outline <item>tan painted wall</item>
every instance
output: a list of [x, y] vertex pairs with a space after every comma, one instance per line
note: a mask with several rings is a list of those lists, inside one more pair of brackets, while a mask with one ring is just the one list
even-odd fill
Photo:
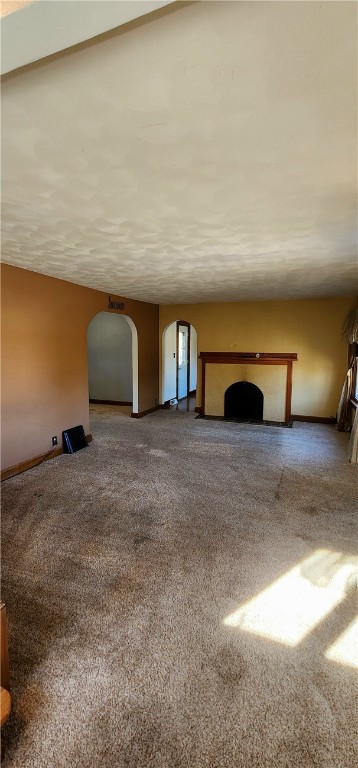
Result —
[[[57, 435], [60, 441], [62, 430], [81, 423], [89, 433], [87, 338], [88, 324], [97, 313], [107, 309], [108, 294], [18, 268], [2, 264], [2, 390], [1, 395], [2, 417], [2, 469], [7, 468], [51, 449], [51, 435]], [[135, 323], [138, 333], [139, 380], [139, 412], [153, 407], [158, 397], [158, 306], [128, 299], [118, 296], [112, 297], [125, 303], [125, 309], [120, 314], [128, 315]]]
[[[349, 310], [356, 305], [356, 299], [348, 297], [305, 300], [182, 305], [160, 306], [160, 332], [175, 319], [185, 320], [193, 324], [198, 334], [198, 351], [257, 352], [278, 352], [297, 353], [298, 361], [293, 363], [292, 413], [301, 415], [326, 417], [335, 416], [346, 370], [347, 358], [347, 347], [341, 340], [342, 327]], [[197, 395], [197, 405], [201, 405], [201, 369], [199, 364]], [[212, 367], [208, 364], [207, 371]]]

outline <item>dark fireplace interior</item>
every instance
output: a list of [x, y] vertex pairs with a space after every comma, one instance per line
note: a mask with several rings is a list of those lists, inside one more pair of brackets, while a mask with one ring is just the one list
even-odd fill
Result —
[[262, 391], [255, 385], [249, 382], [241, 381], [233, 384], [226, 390], [224, 404], [224, 417], [229, 418], [233, 418], [244, 421], [254, 420], [255, 421], [263, 421], [263, 409], [264, 397]]

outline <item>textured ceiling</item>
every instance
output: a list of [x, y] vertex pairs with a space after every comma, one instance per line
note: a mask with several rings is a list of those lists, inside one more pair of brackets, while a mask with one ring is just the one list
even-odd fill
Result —
[[352, 294], [357, 290], [356, 202], [356, 7], [355, 3], [208, 2], [185, 5], [126, 32], [111, 33], [105, 38], [4, 78], [2, 93], [3, 183], [3, 260], [8, 263], [128, 297], [162, 303], [245, 300]]

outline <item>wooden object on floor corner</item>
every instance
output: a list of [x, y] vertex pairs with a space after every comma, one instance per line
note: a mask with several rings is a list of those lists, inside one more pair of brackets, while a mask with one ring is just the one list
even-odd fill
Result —
[[10, 714], [11, 708], [11, 699], [10, 694], [5, 688], [1, 687], [1, 700], [0, 704], [1, 722], [1, 728], [7, 720]]

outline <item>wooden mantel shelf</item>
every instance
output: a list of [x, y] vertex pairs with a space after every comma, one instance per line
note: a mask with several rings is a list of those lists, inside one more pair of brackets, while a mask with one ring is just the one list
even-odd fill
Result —
[[283, 364], [297, 360], [297, 353], [265, 353], [243, 352], [201, 352], [198, 357], [207, 363], [213, 362], [214, 363], [247, 363], [245, 362], [264, 364], [264, 363], [275, 364]]
[[245, 363], [267, 365], [286, 365], [287, 369], [286, 384], [285, 411], [285, 420], [287, 424], [291, 417], [292, 381], [292, 363], [297, 360], [297, 353], [270, 353], [248, 352], [201, 352], [198, 357], [202, 362], [202, 399], [201, 414], [205, 417], [205, 396], [206, 364], [210, 363], [223, 364], [239, 364]]

